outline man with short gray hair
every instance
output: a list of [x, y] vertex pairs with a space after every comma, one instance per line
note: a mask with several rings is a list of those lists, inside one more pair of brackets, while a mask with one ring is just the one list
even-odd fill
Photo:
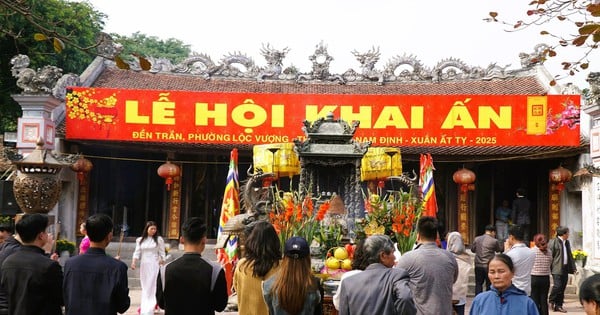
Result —
[[564, 299], [564, 294], [568, 280], [568, 275], [576, 272], [576, 267], [573, 259], [569, 239], [569, 228], [564, 226], [559, 226], [556, 230], [557, 237], [554, 238], [549, 241], [548, 246], [552, 253], [552, 257], [551, 272], [553, 280], [553, 285], [549, 297], [549, 302], [553, 311], [566, 313], [563, 307]]
[[394, 251], [394, 246], [389, 236], [381, 235], [372, 235], [365, 240], [362, 247], [365, 258], [369, 264], [365, 270], [355, 275], [344, 279], [339, 289], [340, 293], [339, 310], [339, 315], [362, 314], [416, 314], [416, 311], [411, 291], [408, 285], [409, 277], [407, 272], [403, 269], [393, 268], [395, 260]]

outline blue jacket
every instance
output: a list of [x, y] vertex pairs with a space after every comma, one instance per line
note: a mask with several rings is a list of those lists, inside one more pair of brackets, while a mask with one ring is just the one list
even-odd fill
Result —
[[517, 289], [512, 283], [511, 286], [501, 294], [497, 289], [492, 286], [490, 291], [488, 291], [478, 294], [473, 301], [470, 311], [470, 315], [539, 315], [538, 310], [533, 300], [528, 297], [523, 290]]
[[66, 315], [72, 315], [84, 314], [91, 315], [114, 315], [125, 312], [130, 306], [127, 272], [128, 267], [125, 263], [107, 255], [104, 249], [91, 247], [84, 254], [72, 257], [66, 261], [64, 269], [64, 280], [63, 285]]

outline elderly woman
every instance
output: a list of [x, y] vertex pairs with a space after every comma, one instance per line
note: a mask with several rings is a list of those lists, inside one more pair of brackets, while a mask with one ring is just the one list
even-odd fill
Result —
[[473, 263], [470, 255], [465, 252], [465, 246], [461, 234], [458, 232], [450, 232], [447, 236], [447, 250], [451, 252], [457, 261], [459, 271], [457, 279], [454, 283], [453, 288], [453, 308], [457, 315], [464, 315], [464, 313], [467, 296], [469, 278], [469, 274], [471, 273]]
[[539, 315], [538, 309], [533, 300], [530, 299], [524, 291], [517, 288], [511, 283], [514, 276], [514, 266], [510, 256], [503, 254], [498, 254], [491, 259], [488, 265], [488, 276], [492, 284], [491, 289], [477, 295], [473, 301], [470, 311], [470, 315], [509, 315], [513, 314], [528, 315]]

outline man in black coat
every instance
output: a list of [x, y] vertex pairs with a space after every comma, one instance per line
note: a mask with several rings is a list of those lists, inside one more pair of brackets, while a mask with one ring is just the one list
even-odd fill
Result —
[[77, 315], [81, 314], [92, 315], [114, 315], [125, 312], [130, 306], [130, 302], [127, 273], [128, 268], [126, 264], [106, 254], [105, 249], [113, 238], [113, 223], [110, 217], [104, 214], [96, 214], [86, 219], [86, 233], [90, 240], [90, 248], [83, 254], [71, 258], [65, 263], [64, 290], [65, 307], [66, 315]]
[[206, 245], [206, 226], [201, 218], [193, 217], [185, 222], [182, 227], [182, 235], [179, 240], [184, 246], [184, 253], [181, 257], [161, 268], [157, 281], [156, 297], [160, 307], [165, 310], [165, 315], [214, 315], [215, 311], [223, 311], [227, 305], [228, 297], [226, 280], [224, 271], [219, 264], [205, 259], [201, 255]]
[[569, 228], [564, 226], [559, 226], [556, 230], [557, 237], [550, 240], [547, 247], [552, 251], [553, 260], [552, 258], [551, 272], [553, 280], [553, 286], [549, 297], [549, 301], [553, 310], [553, 311], [566, 313], [563, 307], [564, 298], [564, 294], [568, 280], [568, 275], [576, 272], [576, 267], [573, 259], [569, 239]]
[[49, 237], [46, 231], [48, 224], [48, 215], [37, 214], [24, 214], [16, 225], [16, 230], [22, 242], [23, 247], [5, 259], [1, 268], [1, 285], [7, 294], [9, 314], [18, 315], [62, 315], [61, 305], [63, 305], [62, 286], [63, 275], [61, 266], [55, 261], [46, 256], [43, 247], [48, 243]]

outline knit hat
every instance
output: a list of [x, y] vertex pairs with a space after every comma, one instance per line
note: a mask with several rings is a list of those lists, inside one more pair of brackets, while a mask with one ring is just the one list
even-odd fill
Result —
[[295, 236], [288, 239], [285, 244], [284, 253], [288, 257], [296, 259], [304, 258], [310, 254], [310, 249], [308, 244], [306, 240], [301, 237]]

